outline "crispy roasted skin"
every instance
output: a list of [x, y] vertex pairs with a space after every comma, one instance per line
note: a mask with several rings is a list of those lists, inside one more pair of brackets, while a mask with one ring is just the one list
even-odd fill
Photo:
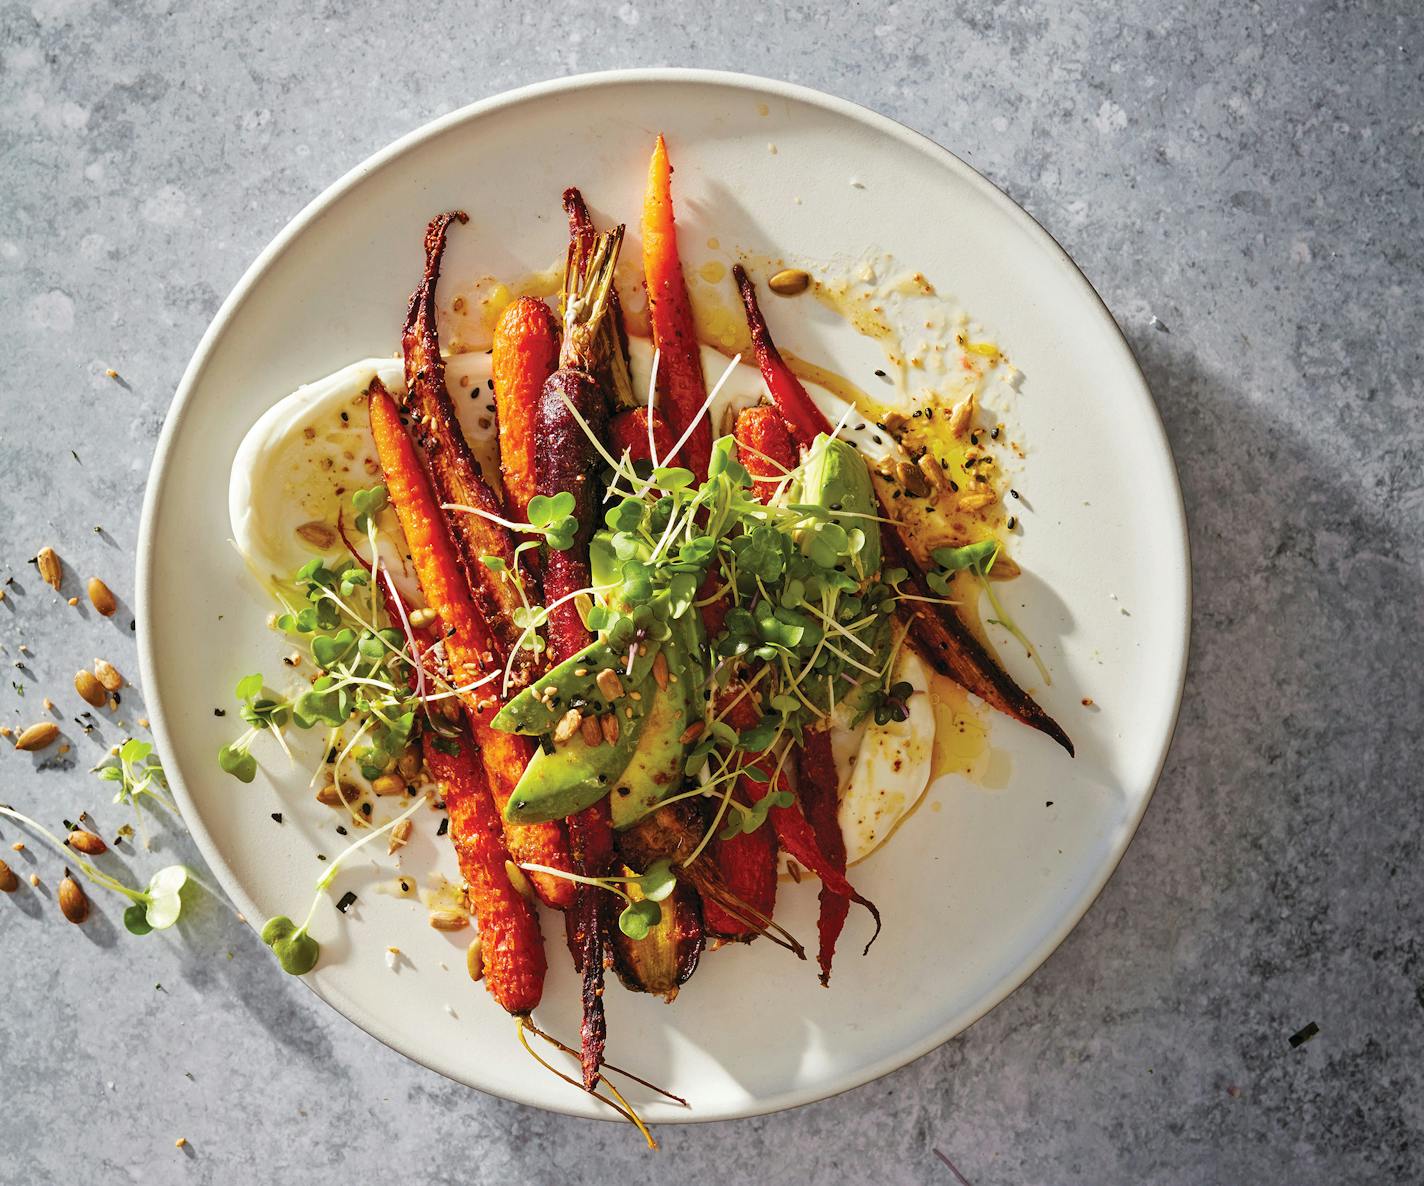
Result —
[[[729, 838], [715, 837], [707, 850], [728, 888], [743, 901], [768, 917], [773, 915], [777, 885], [777, 837], [772, 826], [765, 825], [750, 833], [741, 833]], [[704, 917], [709, 933], [726, 938], [749, 940], [758, 932], [748, 919], [734, 917], [712, 899], [704, 904]], [[724, 719], [731, 727], [739, 730], [755, 724], [760, 715], [749, 695], [731, 704], [732, 698], [741, 690], [734, 684], [724, 692], [717, 707], [726, 713]], [[760, 797], [750, 778], [740, 777], [733, 792], [738, 802], [749, 805]], [[770, 777], [772, 762], [756, 763], [766, 779]]]
[[[472, 596], [438, 501], [393, 399], [377, 379], [367, 391], [371, 429], [390, 498], [400, 520], [413, 566], [427, 603], [440, 618], [447, 662], [457, 685], [464, 686], [499, 668], [488, 627]], [[492, 683], [462, 696], [462, 705], [480, 752], [493, 799], [501, 814], [533, 751], [529, 738], [492, 729], [490, 722], [500, 706]], [[563, 826], [557, 823], [523, 825], [504, 823], [506, 844], [515, 860], [569, 869], [569, 853]], [[530, 877], [542, 900], [560, 910], [573, 902], [572, 884], [568, 880], [535, 873]]]
[[611, 930], [613, 965], [620, 979], [629, 990], [663, 996], [669, 1004], [696, 969], [704, 946], [704, 933], [702, 903], [697, 893], [688, 884], [680, 883], [671, 895], [661, 903], [662, 917], [643, 940], [633, 940], [616, 927]]
[[[599, 344], [585, 364], [608, 398], [610, 411], [632, 408], [636, 405], [632, 384], [628, 337], [619, 294], [615, 284], [609, 292], [607, 311], [602, 321]], [[592, 248], [598, 233], [581, 193], [576, 187], [569, 187], [563, 193], [563, 201], [569, 221], [571, 244], [578, 259], [585, 260]]]
[[[1007, 674], [951, 606], [922, 601], [910, 603], [910, 625], [920, 653], [938, 673], [949, 676], [992, 706], [1051, 737], [1073, 755], [1074, 745], [1056, 721]], [[734, 275], [741, 294], [758, 363], [770, 394], [799, 444], [808, 445], [817, 433], [832, 429], [778, 352], [759, 308], [754, 286], [741, 264], [734, 266]], [[932, 596], [924, 581], [924, 571], [898, 525], [885, 524], [881, 533], [884, 565], [904, 568], [910, 573], [908, 583], [917, 596]], [[880, 509], [884, 518], [895, 519], [882, 501]]]
[[[806, 734], [798, 754], [798, 787], [802, 808], [822, 853], [832, 868], [843, 877], [846, 870], [847, 854], [838, 815], [838, 780], [828, 732], [820, 730]], [[844, 926], [852, 897], [838, 892], [824, 880], [819, 894], [818, 955], [821, 984], [828, 985], [837, 941]]]
[[787, 473], [795, 468], [798, 460], [796, 446], [785, 420], [777, 408], [766, 404], [745, 409], [738, 415], [734, 428], [734, 436], [738, 446], [738, 458], [753, 478], [753, 493], [758, 500], [764, 502], [771, 498]]
[[[439, 215], [429, 224], [425, 240], [425, 262], [422, 280], [411, 297], [402, 337], [407, 386], [406, 406], [411, 414], [411, 429], [441, 502], [473, 507], [490, 514], [504, 516], [504, 508], [484, 478], [463, 433], [445, 382], [445, 367], [440, 355], [435, 298], [441, 263], [450, 223], [468, 221], [465, 212], [455, 211]], [[447, 516], [467, 583], [485, 620], [489, 623], [501, 663], [513, 663], [513, 687], [522, 688], [536, 673], [531, 651], [515, 647], [520, 631], [513, 614], [522, 606], [516, 588], [480, 562], [480, 556], [494, 555], [513, 568], [514, 541], [509, 530], [476, 514], [456, 512]]]
[[546, 380], [557, 369], [560, 339], [558, 323], [551, 310], [535, 297], [523, 296], [510, 303], [501, 314], [494, 333], [491, 358], [502, 474], [506, 501], [512, 520], [525, 521], [529, 499], [535, 494], [535, 461], [538, 444], [534, 424], [538, 403]]
[[540, 1002], [547, 963], [536, 912], [530, 901], [513, 887], [505, 867], [509, 854], [501, 834], [502, 824], [489, 789], [485, 772], [468, 730], [461, 730], [456, 754], [437, 748], [434, 735], [427, 731], [422, 742], [426, 764], [440, 784], [450, 823], [450, 836], [479, 926], [485, 986], [499, 1005], [512, 1014], [529, 1014]]
[[[562, 368], [550, 376], [541, 392], [534, 419], [534, 434], [539, 446], [534, 457], [535, 491], [548, 497], [565, 491], [574, 495], [574, 515], [579, 525], [569, 549], [549, 549], [542, 569], [545, 605], [590, 585], [589, 544], [598, 519], [599, 491], [595, 479], [599, 466], [598, 454], [569, 407], [575, 408], [594, 432], [602, 433], [608, 412], [604, 393], [589, 375]], [[598, 1084], [607, 1036], [603, 997], [611, 896], [606, 890], [581, 884], [575, 886], [575, 903], [566, 920], [576, 966], [582, 973], [581, 1063], [585, 1087], [591, 1090]], [[604, 877], [612, 872], [613, 848], [609, 803], [605, 797], [567, 820], [575, 872], [586, 877]], [[547, 629], [550, 664], [558, 664], [582, 650], [592, 639], [572, 599], [552, 609]]]
[[[678, 249], [671, 188], [672, 168], [663, 137], [659, 134], [651, 157], [642, 218], [643, 258], [653, 342], [659, 353], [658, 389], [661, 409], [676, 437], [680, 437], [700, 411], [707, 395], [695, 322]], [[712, 441], [710, 424], [704, 416], [683, 446], [681, 461], [701, 479], [705, 480]]]

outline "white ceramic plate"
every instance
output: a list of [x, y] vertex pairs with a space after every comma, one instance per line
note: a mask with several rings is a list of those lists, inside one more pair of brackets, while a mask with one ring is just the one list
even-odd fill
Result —
[[[563, 250], [562, 187], [579, 184], [599, 217], [636, 222], [649, 145], [660, 129], [673, 145], [679, 221], [689, 268], [737, 249], [821, 258], [877, 247], [920, 270], [986, 326], [1026, 376], [1011, 413], [1029, 452], [1022, 474], [1024, 534], [1015, 551], [1026, 572], [1011, 601], [1056, 676], [1039, 697], [1078, 743], [1076, 761], [1029, 728], [995, 719], [991, 742], [1011, 763], [1007, 786], [995, 791], [947, 778], [885, 849], [858, 868], [857, 885], [883, 908], [886, 929], [868, 957], [859, 958], [867, 920], [853, 911], [829, 991], [817, 987], [814, 968], [763, 942], [709, 954], [674, 1006], [609, 988], [610, 1055], [692, 1101], [691, 1113], [643, 1098], [651, 1122], [732, 1118], [803, 1104], [881, 1076], [954, 1036], [1016, 988], [1054, 949], [1093, 901], [1132, 838], [1166, 754], [1184, 675], [1189, 615], [1188, 546], [1172, 461], [1151, 396], [1111, 317], [1066, 254], [1013, 203], [950, 153], [880, 115], [801, 87], [727, 74], [660, 69], [566, 79], [490, 99], [428, 125], [371, 158], [314, 201], [263, 252], [222, 307], [189, 366], [164, 429], [146, 498], [139, 556], [139, 638], [154, 730], [188, 823], [221, 882], [250, 920], [305, 909], [321, 851], [336, 851], [329, 813], [310, 802], [301, 777], [242, 785], [219, 773], [214, 759], [236, 721], [213, 716], [243, 672], [276, 668], [277, 644], [262, 623], [269, 609], [228, 543], [227, 476], [235, 449], [251, 423], [283, 394], [352, 360], [396, 351], [404, 303], [419, 274], [422, 231], [433, 212], [462, 206], [473, 221], [453, 236], [445, 276], [517, 275], [548, 266]], [[517, 1050], [510, 1021], [464, 973], [462, 942], [429, 929], [420, 906], [370, 891], [391, 872], [386, 858], [354, 864], [335, 887], [368, 890], [346, 920], [324, 905], [315, 929], [325, 954], [310, 982], [323, 998], [377, 1038], [447, 1076], [514, 1100], [579, 1115], [608, 1116], [599, 1104], [550, 1078]], [[777, 338], [803, 356], [861, 375], [864, 343], [806, 301], [768, 306]], [[540, 1018], [565, 1035], [577, 1034], [576, 987], [556, 926], [546, 926], [552, 969]], [[783, 893], [777, 919], [814, 942], [814, 890]], [[413, 868], [448, 856], [427, 837], [407, 858]], [[1001, 646], [1007, 665], [1027, 685], [1036, 681], [1020, 650]], [[398, 974], [385, 966], [388, 944], [410, 957]]]

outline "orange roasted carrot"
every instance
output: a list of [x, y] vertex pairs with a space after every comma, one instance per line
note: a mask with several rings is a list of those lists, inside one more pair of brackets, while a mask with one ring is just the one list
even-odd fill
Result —
[[543, 302], [525, 295], [513, 301], [501, 314], [493, 336], [492, 367], [502, 474], [507, 507], [513, 520], [524, 521], [529, 500], [535, 494], [534, 467], [537, 445], [533, 425], [535, 410], [545, 382], [558, 366], [559, 328], [555, 316]]
[[439, 747], [435, 735], [427, 731], [422, 739], [426, 764], [441, 786], [460, 871], [477, 919], [482, 946], [484, 984], [498, 1004], [513, 1015], [528, 1015], [540, 1002], [547, 963], [536, 912], [530, 901], [513, 887], [506, 869], [508, 851], [501, 837], [501, 817], [491, 796], [487, 778], [468, 730], [462, 730], [455, 753]]
[[[659, 134], [651, 157], [642, 220], [643, 258], [653, 344], [659, 353], [658, 388], [661, 408], [676, 438], [680, 438], [702, 409], [707, 394], [693, 312], [679, 255], [671, 189], [672, 169], [663, 137]], [[701, 479], [705, 479], [712, 441], [710, 425], [704, 415], [684, 445], [680, 460]]]
[[[445, 382], [445, 367], [440, 352], [434, 299], [450, 222], [468, 220], [464, 212], [454, 211], [437, 216], [426, 230], [424, 276], [411, 298], [402, 337], [407, 387], [406, 407], [413, 413], [410, 427], [441, 503], [468, 506], [489, 515], [504, 516], [504, 507], [485, 480], [464, 435]], [[481, 556], [494, 555], [513, 567], [514, 541], [508, 529], [477, 513], [455, 512], [447, 519], [468, 587], [491, 630], [501, 664], [512, 665], [514, 686], [523, 687], [536, 673], [533, 653], [516, 645], [521, 632], [514, 618], [523, 605], [515, 585], [481, 563]]]
[[[368, 390], [368, 409], [372, 432], [389, 495], [402, 526], [413, 567], [428, 605], [440, 616], [447, 663], [454, 683], [463, 687], [499, 670], [490, 632], [472, 596], [436, 496], [394, 402], [379, 380], [374, 380]], [[493, 800], [500, 813], [532, 754], [531, 739], [493, 729], [489, 723], [500, 706], [494, 681], [461, 696], [470, 727], [480, 751]], [[526, 825], [504, 824], [504, 835], [514, 860], [568, 869], [568, 843], [561, 823]], [[561, 910], [573, 901], [572, 884], [564, 879], [538, 873], [531, 877], [542, 901]]]

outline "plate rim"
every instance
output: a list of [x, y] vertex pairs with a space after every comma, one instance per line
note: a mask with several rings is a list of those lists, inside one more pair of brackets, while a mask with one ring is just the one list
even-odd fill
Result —
[[[170, 456], [218, 342], [268, 270], [327, 209], [372, 174], [417, 147], [466, 122], [548, 95], [626, 84], [712, 85], [797, 101], [849, 119], [937, 160], [1020, 226], [1056, 262], [1071, 269], [1100, 324], [1149, 414], [1146, 426], [1165, 464], [1181, 547], [1180, 615], [1170, 717], [1144, 795], [1072, 910], [966, 1015], [952, 1018], [917, 1042], [824, 1083], [748, 1100], [728, 1109], [659, 1118], [658, 1123], [705, 1123], [767, 1115], [831, 1098], [879, 1079], [919, 1059], [970, 1028], [1026, 983], [1061, 945], [1097, 901], [1135, 837], [1157, 787], [1178, 726], [1189, 661], [1193, 594], [1189, 526], [1176, 462], [1157, 403], [1123, 331], [1088, 277], [1046, 228], [978, 170], [932, 138], [872, 108], [805, 85], [741, 72], [685, 67], [647, 67], [580, 73], [508, 89], [425, 122], [368, 156], [323, 189], [290, 219], [246, 268], [209, 323], [183, 373], [165, 417], [148, 472], [137, 539], [135, 598], [140, 670], [153, 737], [161, 753], [170, 752], [168, 720], [158, 693], [149, 592], [155, 559], [157, 510], [167, 484]], [[301, 978], [315, 996], [346, 1020], [410, 1061], [485, 1094], [577, 1118], [614, 1119], [552, 1098], [475, 1086], [455, 1072], [434, 1066], [406, 1050], [367, 1018], [359, 1021], [327, 999], [313, 981]], [[221, 855], [179, 770], [167, 772], [187, 829], [224, 891], [250, 916], [256, 908]]]

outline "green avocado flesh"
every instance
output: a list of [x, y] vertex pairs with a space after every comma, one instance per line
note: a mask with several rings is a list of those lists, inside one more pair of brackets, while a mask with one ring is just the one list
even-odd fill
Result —
[[680, 739], [690, 723], [701, 718], [700, 688], [703, 682], [701, 666], [690, 658], [696, 652], [688, 643], [696, 643], [703, 631], [691, 612], [674, 625], [672, 636], [664, 646], [669, 668], [668, 688], [656, 688], [647, 726], [627, 766], [614, 785], [609, 805], [615, 830], [624, 830], [648, 814], [662, 799], [682, 784], [684, 755], [687, 747]]
[[[799, 500], [830, 509], [834, 520], [847, 530], [857, 529], [863, 533], [865, 542], [856, 559], [862, 578], [868, 578], [879, 570], [881, 562], [881, 547], [879, 525], [875, 519], [858, 517], [878, 514], [878, 506], [867, 464], [858, 450], [844, 440], [819, 435], [808, 452], [801, 480]], [[837, 516], [836, 511], [848, 512]]]
[[646, 682], [658, 649], [658, 644], [646, 643], [643, 654], [635, 654], [630, 672], [627, 653], [617, 654], [604, 640], [596, 640], [583, 650], [554, 668], [510, 700], [491, 721], [492, 727], [502, 731], [538, 736], [550, 733], [569, 708], [592, 703], [598, 712], [608, 703], [596, 685], [598, 673], [608, 668], [617, 672], [625, 688], [638, 687]]
[[505, 818], [511, 823], [535, 823], [564, 818], [588, 807], [607, 794], [628, 765], [655, 713], [650, 711], [650, 697], [645, 691], [637, 701], [626, 694], [613, 703], [620, 730], [616, 741], [589, 745], [577, 729], [569, 740], [535, 752], [505, 806]]

